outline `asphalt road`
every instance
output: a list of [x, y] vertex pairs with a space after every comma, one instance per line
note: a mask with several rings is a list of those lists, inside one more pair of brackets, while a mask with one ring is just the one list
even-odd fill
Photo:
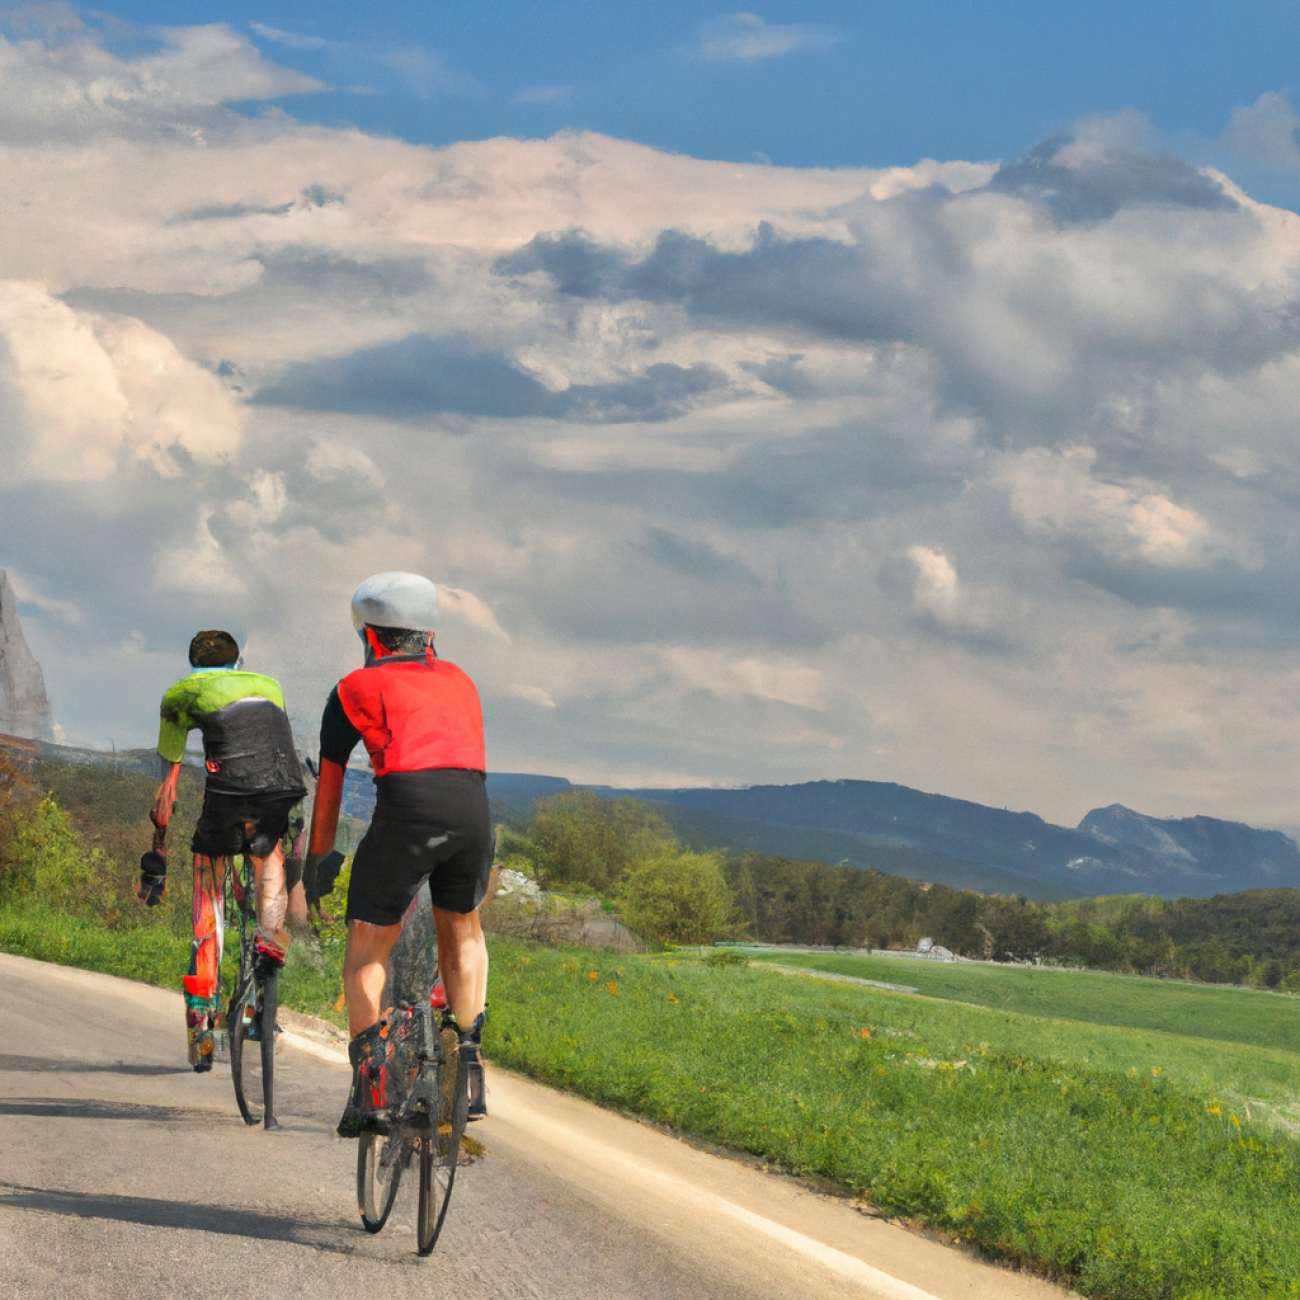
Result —
[[291, 1034], [277, 1058], [280, 1131], [249, 1130], [237, 1116], [227, 1067], [196, 1077], [185, 1064], [180, 996], [147, 986], [0, 954], [0, 1294], [14, 1298], [58, 1296], [62, 1300], [181, 1300], [227, 1296], [271, 1300], [305, 1295], [573, 1300], [786, 1300], [805, 1296], [832, 1300], [1044, 1300], [1064, 1294], [1046, 1284], [994, 1267], [744, 1163], [708, 1154], [647, 1127], [500, 1071], [489, 1072], [493, 1116], [470, 1130], [487, 1148], [483, 1158], [459, 1171], [447, 1223], [433, 1256], [421, 1261], [415, 1254], [412, 1186], [405, 1186], [385, 1232], [371, 1237], [359, 1226], [354, 1189], [356, 1144], [332, 1136], [349, 1075], [337, 1053]]

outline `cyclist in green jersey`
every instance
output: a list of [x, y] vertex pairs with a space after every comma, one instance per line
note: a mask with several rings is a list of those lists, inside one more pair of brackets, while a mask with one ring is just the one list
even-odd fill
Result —
[[237, 642], [224, 631], [203, 631], [194, 636], [188, 653], [193, 672], [169, 688], [162, 699], [158, 754], [171, 766], [157, 793], [151, 814], [155, 829], [152, 849], [142, 856], [138, 898], [149, 907], [159, 903], [166, 887], [166, 831], [175, 805], [177, 785], [189, 731], [202, 731], [207, 776], [203, 806], [191, 844], [194, 855], [193, 938], [188, 974], [183, 978], [190, 1062], [197, 1073], [210, 1070], [218, 1013], [216, 993], [224, 930], [223, 879], [236, 853], [250, 856], [254, 865], [259, 962], [278, 967], [283, 964], [288, 937], [283, 928], [289, 901], [282, 844], [291, 811], [307, 794], [280, 688], [273, 678], [242, 670]]

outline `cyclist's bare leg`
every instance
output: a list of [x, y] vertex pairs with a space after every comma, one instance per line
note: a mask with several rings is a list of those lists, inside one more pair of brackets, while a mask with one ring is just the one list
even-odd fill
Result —
[[308, 911], [304, 883], [300, 880], [289, 890], [288, 896], [287, 915], [291, 934], [295, 928], [300, 931], [306, 928], [308, 924]]
[[448, 1001], [459, 1025], [468, 1031], [485, 1007], [488, 975], [488, 955], [478, 910], [463, 914], [433, 906], [433, 911], [438, 938], [439, 966]]
[[230, 859], [196, 854], [194, 860], [194, 881], [192, 911], [193, 938], [188, 972], [183, 981], [187, 1014], [187, 1036], [190, 1048], [191, 1065], [201, 1067], [201, 1058], [211, 1053], [211, 1032], [217, 1020], [216, 992], [224, 935], [224, 908], [223, 891], [224, 875]]
[[402, 928], [401, 923], [382, 927], [362, 920], [348, 921], [348, 934], [344, 962], [344, 988], [349, 1024], [349, 1033], [354, 1037], [375, 1024], [379, 1020], [380, 1002], [387, 976], [389, 956]]
[[284, 926], [289, 900], [286, 888], [283, 849], [277, 844], [270, 854], [264, 858], [252, 857], [255, 885], [255, 903], [259, 936], [274, 943], [282, 952], [287, 949], [289, 938]]

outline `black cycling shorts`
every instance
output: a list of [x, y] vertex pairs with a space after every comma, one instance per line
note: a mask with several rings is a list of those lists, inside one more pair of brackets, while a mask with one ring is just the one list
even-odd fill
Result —
[[428, 879], [433, 905], [462, 915], [474, 911], [486, 894], [495, 846], [483, 773], [461, 769], [435, 769], [404, 773], [390, 773], [376, 780], [376, 805], [373, 818], [354, 856], [345, 918], [385, 926], [399, 923], [423, 882]]
[[236, 795], [206, 791], [202, 809], [191, 843], [192, 852], [210, 857], [231, 857], [242, 854], [264, 859], [271, 854], [287, 830], [290, 812], [301, 800], [301, 795]]

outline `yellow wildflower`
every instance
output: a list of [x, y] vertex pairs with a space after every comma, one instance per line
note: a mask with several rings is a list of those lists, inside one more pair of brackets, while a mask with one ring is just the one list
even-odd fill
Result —
[[612, 995], [618, 995], [618, 987], [617, 983], [612, 981], [605, 984], [606, 992]]

